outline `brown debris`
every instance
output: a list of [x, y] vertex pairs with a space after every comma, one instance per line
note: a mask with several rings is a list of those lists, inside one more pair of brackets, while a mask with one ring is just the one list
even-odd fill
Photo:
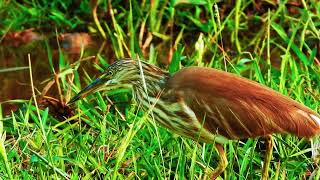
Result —
[[17, 32], [8, 32], [3, 38], [1, 42], [0, 40], [0, 45], [11, 46], [18, 47], [38, 40], [42, 40], [43, 38], [39, 33], [35, 32], [34, 33], [34, 29], [28, 29], [23, 31]]
[[58, 38], [61, 46], [63, 49], [64, 50], [71, 54], [78, 54], [80, 53], [82, 49], [84, 49], [90, 45], [91, 43], [92, 45], [92, 40], [91, 36], [87, 33], [66, 33], [64, 34], [60, 34]]
[[63, 120], [73, 116], [74, 115], [74, 111], [68, 106], [63, 102], [62, 102], [55, 98], [47, 96], [44, 96], [40, 98], [39, 97], [38, 101], [40, 108], [49, 108], [49, 114], [56, 118], [56, 119]]

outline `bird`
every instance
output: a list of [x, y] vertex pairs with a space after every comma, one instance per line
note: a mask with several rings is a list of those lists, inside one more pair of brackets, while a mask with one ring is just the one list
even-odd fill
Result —
[[250, 138], [263, 137], [267, 138], [267, 145], [264, 163], [262, 169], [262, 174], [261, 179], [268, 179], [268, 169], [272, 156], [272, 134], [291, 134], [303, 138], [309, 139], [320, 133], [320, 117], [315, 111], [268, 87], [251, 80], [224, 71], [206, 67], [195, 67], [197, 66], [186, 67], [172, 74], [156, 66], [140, 60], [130, 59], [120, 59], [108, 67], [103, 74], [82, 90], [70, 100], [69, 105], [91, 93], [102, 91], [109, 91], [113, 89], [128, 89], [132, 91], [133, 99], [136, 103], [140, 105], [144, 111], [151, 111], [152, 116], [157, 123], [177, 134], [201, 142], [214, 144], [219, 156], [218, 166], [210, 174], [211, 179], [215, 179], [222, 174], [228, 163], [223, 145], [231, 140], [240, 140]]

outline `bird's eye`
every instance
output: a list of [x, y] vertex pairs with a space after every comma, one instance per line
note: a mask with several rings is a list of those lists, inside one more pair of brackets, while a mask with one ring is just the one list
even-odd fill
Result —
[[113, 75], [113, 72], [112, 71], [108, 71], [108, 75], [111, 76]]

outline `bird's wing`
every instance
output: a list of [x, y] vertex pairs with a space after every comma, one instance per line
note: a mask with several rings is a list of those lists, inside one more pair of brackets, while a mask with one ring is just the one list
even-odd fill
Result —
[[170, 95], [179, 99], [183, 103], [192, 109], [199, 121], [201, 121], [206, 129], [213, 133], [217, 133], [231, 139], [239, 139], [251, 137], [262, 136], [273, 133], [290, 133], [305, 137], [310, 137], [320, 132], [320, 116], [308, 108], [284, 96], [279, 93], [252, 81], [225, 72], [207, 68], [187, 68], [177, 73], [169, 79], [166, 87]]

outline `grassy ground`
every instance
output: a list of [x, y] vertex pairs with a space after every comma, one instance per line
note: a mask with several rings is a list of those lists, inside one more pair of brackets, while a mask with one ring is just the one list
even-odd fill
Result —
[[[54, 1], [27, 1], [23, 3], [12, 1], [0, 1], [0, 14], [1, 18], [0, 31], [3, 38], [7, 32], [34, 28], [39, 32], [53, 33], [85, 31], [106, 40], [107, 46], [100, 45], [104, 48], [110, 47], [112, 54], [97, 53], [96, 64], [88, 63], [101, 72], [116, 58], [129, 57], [139, 57], [164, 68], [173, 73], [183, 67], [192, 65], [213, 67], [235, 73], [270, 87], [302, 103], [320, 113], [320, 70], [319, 66], [320, 48], [320, 2], [313, 0], [296, 3], [289, 1], [276, 3], [272, 1], [237, 1], [236, 3], [196, 1], [161, 1], [141, 2], [132, 0], [127, 3], [118, 1], [110, 2], [106, 1], [94, 2], [81, 1], [80, 3]], [[203, 179], [207, 170], [216, 167], [217, 155], [212, 144], [199, 143], [176, 135], [163, 128], [149, 123], [144, 115], [135, 104], [130, 103], [130, 92], [115, 91], [108, 93], [109, 99], [99, 93], [90, 95], [71, 109], [60, 104], [55, 112], [51, 106], [35, 103], [34, 99], [39, 96], [39, 91], [34, 91], [30, 100], [11, 100], [10, 103], [20, 104], [20, 108], [8, 115], [2, 114], [1, 108], [6, 102], [0, 103], [0, 179], [144, 179], [148, 178], [183, 179]], [[288, 135], [274, 135], [275, 147], [269, 173], [272, 179], [306, 179], [318, 167], [312, 159], [310, 142]], [[43, 44], [47, 44], [48, 66], [52, 74], [45, 83], [53, 83], [59, 90], [55, 97], [63, 102], [67, 101], [86, 84], [100, 74], [88, 74], [81, 64], [87, 62], [85, 49], [81, 54], [78, 61], [71, 63], [61, 50], [58, 59], [53, 58], [48, 42]], [[229, 164], [222, 177], [226, 179], [260, 179], [265, 147], [260, 138], [240, 141], [230, 141], [225, 147]]]

